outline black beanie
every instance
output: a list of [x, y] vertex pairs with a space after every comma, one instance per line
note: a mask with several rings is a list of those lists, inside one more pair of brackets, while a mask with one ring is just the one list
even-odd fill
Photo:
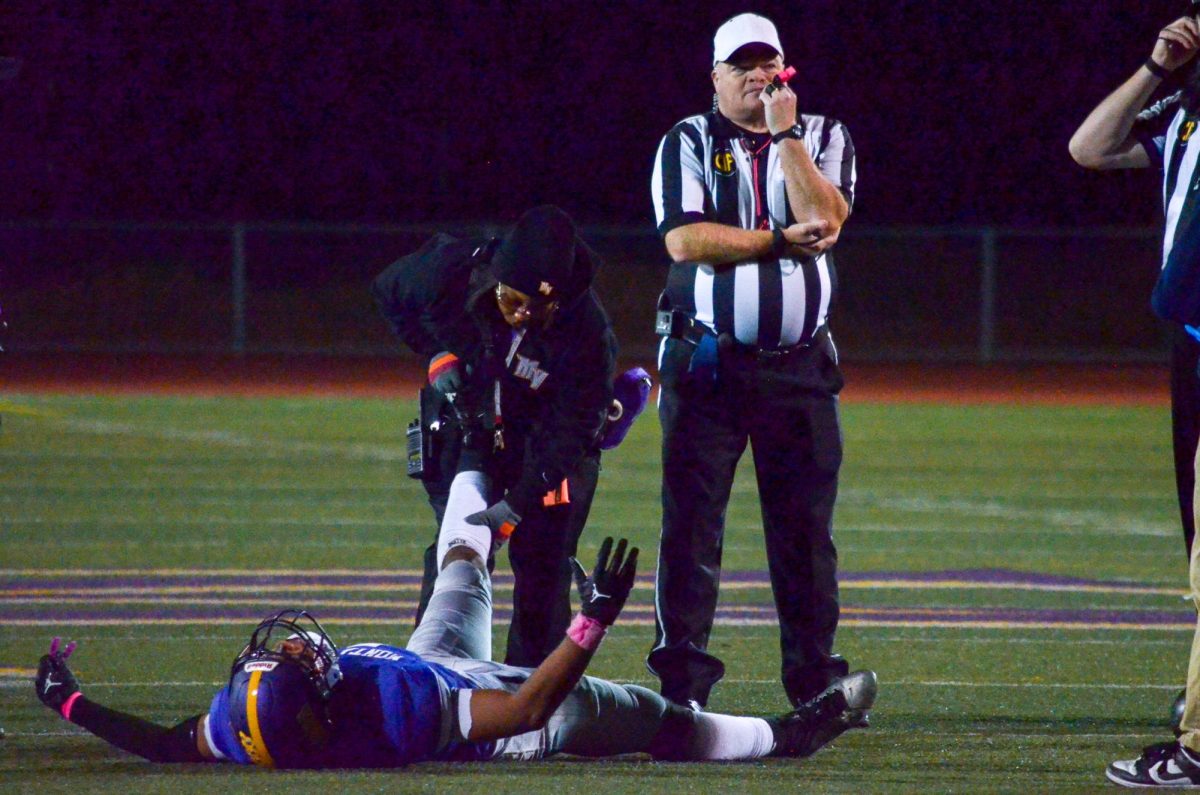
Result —
[[497, 281], [536, 299], [557, 300], [569, 286], [575, 260], [576, 240], [574, 223], [562, 210], [552, 205], [543, 205], [525, 212], [500, 245], [492, 258], [493, 274]]

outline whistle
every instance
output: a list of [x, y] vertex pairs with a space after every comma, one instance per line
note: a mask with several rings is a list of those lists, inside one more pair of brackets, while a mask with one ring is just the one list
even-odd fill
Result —
[[769, 95], [779, 88], [783, 87], [790, 79], [796, 75], [797, 71], [794, 67], [788, 66], [775, 75], [771, 82], [763, 91]]

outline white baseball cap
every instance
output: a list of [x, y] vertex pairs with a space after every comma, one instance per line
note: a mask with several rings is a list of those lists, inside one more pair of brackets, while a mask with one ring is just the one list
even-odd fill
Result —
[[717, 29], [714, 39], [714, 62], [725, 61], [740, 48], [748, 44], [757, 43], [769, 46], [782, 56], [783, 50], [774, 24], [766, 18], [752, 13], [743, 13], [729, 19]]

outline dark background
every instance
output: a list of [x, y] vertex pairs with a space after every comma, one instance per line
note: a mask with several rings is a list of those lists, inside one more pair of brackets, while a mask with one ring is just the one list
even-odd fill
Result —
[[1091, 175], [1070, 162], [1065, 143], [1086, 112], [1145, 59], [1158, 29], [1186, 9], [1184, 2], [1016, 2], [801, 0], [785, 3], [587, 3], [115, 2], [15, 2], [0, 3], [0, 54], [21, 58], [21, 72], [0, 87], [0, 219], [421, 221], [508, 220], [535, 202], [557, 202], [583, 222], [652, 223], [647, 183], [658, 140], [678, 119], [709, 107], [712, 32], [723, 19], [745, 9], [767, 14], [779, 29], [804, 110], [843, 119], [857, 145], [860, 183], [857, 224], [1151, 224], [1158, 220], [1154, 174]]

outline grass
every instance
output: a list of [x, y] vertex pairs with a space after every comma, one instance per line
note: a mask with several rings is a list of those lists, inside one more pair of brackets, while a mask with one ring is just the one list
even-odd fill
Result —
[[[1167, 705], [1184, 679], [1189, 643], [1185, 564], [1177, 524], [1166, 409], [848, 404], [844, 408], [846, 458], [836, 521], [847, 613], [837, 646], [855, 665], [878, 670], [882, 691], [870, 731], [852, 733], [810, 760], [730, 764], [657, 764], [641, 759], [417, 766], [403, 771], [282, 774], [220, 766], [156, 767], [117, 751], [57, 719], [36, 701], [26, 680], [52, 634], [80, 640], [75, 663], [90, 696], [171, 723], [204, 708], [253, 620], [203, 620], [160, 626], [67, 619], [49, 624], [46, 616], [108, 609], [105, 599], [146, 600], [120, 606], [149, 615], [161, 606], [220, 599], [222, 608], [258, 616], [275, 594], [248, 581], [206, 592], [15, 595], [38, 587], [32, 571], [190, 569], [414, 570], [433, 531], [419, 484], [402, 476], [402, 431], [411, 407], [383, 400], [50, 396], [0, 392], [0, 609], [10, 618], [0, 626], [0, 792], [239, 792], [267, 784], [363, 791], [619, 792], [805, 791], [824, 792], [1090, 792], [1103, 788], [1103, 765], [1163, 738]], [[654, 416], [645, 416], [622, 448], [607, 455], [583, 555], [590, 558], [604, 534], [626, 535], [645, 550], [643, 571], [651, 572], [658, 525], [658, 429]], [[711, 643], [729, 671], [709, 706], [715, 710], [764, 715], [782, 710], [777, 631], [772, 626], [721, 624]], [[1171, 628], [895, 625], [853, 619], [867, 609], [947, 611], [964, 607], [1178, 613]], [[733, 572], [763, 570], [764, 554], [752, 472], [744, 468], [735, 485], [725, 546], [725, 605], [767, 604], [770, 591], [759, 583], [734, 584]], [[652, 637], [649, 579], [593, 664], [595, 674], [653, 686], [642, 662]], [[986, 588], [960, 582], [929, 587], [885, 574], [994, 569], [1105, 581], [1096, 589]], [[353, 587], [301, 593], [336, 619], [339, 600], [412, 601], [413, 589]], [[404, 612], [376, 623], [339, 619], [332, 628], [338, 640], [403, 640], [409, 631]]]

